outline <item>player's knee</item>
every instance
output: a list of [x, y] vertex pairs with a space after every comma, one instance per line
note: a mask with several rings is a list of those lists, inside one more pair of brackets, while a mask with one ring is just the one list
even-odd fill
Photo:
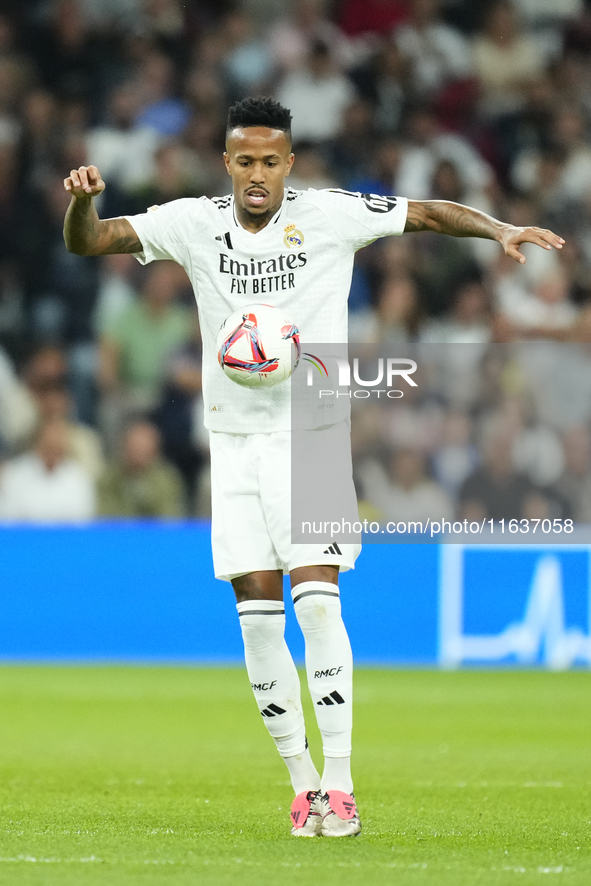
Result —
[[282, 577], [280, 572], [262, 572], [260, 573], [251, 573], [232, 579], [232, 584], [237, 602], [240, 603], [251, 600], [283, 600], [283, 592]]
[[311, 630], [323, 630], [333, 626], [341, 621], [341, 606], [339, 597], [329, 598], [322, 596], [312, 595], [299, 600], [295, 606], [296, 616], [302, 629], [307, 628]]
[[312, 566], [298, 567], [292, 570], [290, 574], [292, 589], [295, 591], [296, 586], [301, 583], [313, 581], [334, 584], [338, 584], [339, 567], [332, 565], [316, 565]]
[[297, 584], [292, 590], [292, 596], [297, 620], [305, 634], [321, 632], [334, 629], [341, 624], [341, 607], [339, 590], [336, 584], [310, 581]]

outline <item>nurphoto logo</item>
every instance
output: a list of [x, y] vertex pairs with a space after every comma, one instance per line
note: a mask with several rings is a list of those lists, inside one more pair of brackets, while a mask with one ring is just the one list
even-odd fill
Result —
[[[417, 364], [413, 359], [393, 358], [378, 358], [369, 378], [362, 378], [358, 358], [354, 357], [352, 366], [353, 382], [359, 387], [354, 390], [340, 390], [336, 388], [351, 388], [351, 365], [347, 359], [335, 355], [325, 356], [323, 360], [310, 353], [304, 353], [303, 358], [308, 364], [306, 385], [314, 388], [316, 379], [315, 368], [322, 380], [327, 379], [336, 382], [335, 389], [319, 389], [318, 394], [319, 399], [327, 398], [352, 397], [359, 399], [366, 399], [374, 395], [379, 398], [382, 394], [391, 399], [398, 399], [404, 396], [404, 391], [394, 388], [394, 384], [402, 380], [412, 387], [417, 387], [417, 382], [411, 377], [417, 370]], [[336, 374], [330, 372], [326, 364], [330, 361], [336, 365]], [[369, 370], [365, 366], [364, 373]]]

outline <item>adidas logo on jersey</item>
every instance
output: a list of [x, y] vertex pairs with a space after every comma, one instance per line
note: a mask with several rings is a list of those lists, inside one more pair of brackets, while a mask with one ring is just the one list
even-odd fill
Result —
[[339, 547], [336, 543], [331, 543], [327, 549], [322, 553], [326, 554], [341, 555], [342, 557], [342, 552]]
[[345, 701], [341, 695], [336, 691], [331, 692], [329, 696], [326, 696], [317, 702], [317, 705], [325, 705], [344, 704]]
[[216, 235], [215, 240], [225, 243], [228, 249], [232, 250], [233, 246], [230, 234], [230, 232], [227, 232], [223, 235]]

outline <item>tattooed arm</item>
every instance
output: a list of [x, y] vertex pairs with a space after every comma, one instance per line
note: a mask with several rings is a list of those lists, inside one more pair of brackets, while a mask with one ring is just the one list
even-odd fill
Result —
[[68, 250], [79, 255], [97, 255], [141, 252], [142, 245], [131, 224], [123, 218], [100, 220], [94, 204], [94, 197], [98, 196], [106, 187], [96, 166], [82, 167], [77, 170], [72, 170], [69, 177], [64, 180], [64, 188], [73, 195], [65, 217], [64, 228], [64, 239]]
[[507, 255], [522, 263], [526, 260], [518, 248], [525, 242], [533, 243], [547, 249], [555, 248], [560, 249], [565, 241], [551, 231], [535, 227], [518, 227], [501, 222], [482, 212], [467, 206], [445, 201], [409, 201], [405, 232], [429, 231], [447, 234], [458, 237], [476, 237], [494, 240], [499, 242]]

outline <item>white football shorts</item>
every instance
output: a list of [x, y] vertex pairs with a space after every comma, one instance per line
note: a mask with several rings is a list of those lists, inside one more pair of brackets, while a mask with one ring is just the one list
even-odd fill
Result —
[[[285, 573], [302, 566], [335, 565], [342, 571], [354, 568], [355, 561], [361, 550], [361, 543], [313, 543], [293, 544], [291, 529], [291, 431], [264, 433], [238, 434], [210, 431], [212, 503], [212, 551], [216, 578], [228, 581], [253, 571], [281, 570]], [[312, 435], [330, 434], [330, 445], [337, 445], [341, 456], [342, 485], [350, 489], [351, 497], [355, 498], [351, 469], [349, 424], [344, 421], [336, 425], [307, 432]]]

